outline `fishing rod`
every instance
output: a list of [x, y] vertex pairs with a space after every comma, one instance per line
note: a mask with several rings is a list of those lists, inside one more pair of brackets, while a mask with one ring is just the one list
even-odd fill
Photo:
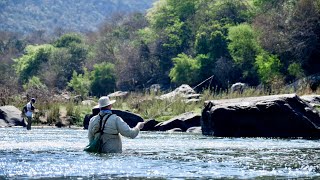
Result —
[[[213, 74], [212, 76], [211, 76], [203, 81], [199, 83], [199, 84], [192, 88], [193, 90], [207, 81], [211, 79], [210, 84], [211, 85], [212, 80], [214, 76]], [[165, 110], [166, 109], [174, 103], [174, 101], [173, 101], [166, 106], [165, 107], [163, 110]], [[153, 118], [157, 116], [161, 114], [159, 113], [158, 113], [151, 118], [151, 119], [155, 119]]]

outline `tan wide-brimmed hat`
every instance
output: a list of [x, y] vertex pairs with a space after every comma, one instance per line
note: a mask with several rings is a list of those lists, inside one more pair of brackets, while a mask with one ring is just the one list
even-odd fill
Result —
[[116, 102], [116, 100], [110, 100], [108, 96], [103, 96], [99, 99], [98, 104], [99, 108], [105, 107], [110, 105]]

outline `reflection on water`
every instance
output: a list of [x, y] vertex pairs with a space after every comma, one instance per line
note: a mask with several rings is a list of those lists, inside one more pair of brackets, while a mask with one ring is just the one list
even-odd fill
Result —
[[199, 134], [175, 133], [143, 132], [135, 139], [123, 138], [123, 154], [105, 154], [101, 155], [84, 152], [83, 148], [87, 145], [87, 130], [47, 128], [33, 128], [30, 132], [23, 128], [0, 128], [0, 179], [46, 179], [50, 178], [63, 179], [81, 179], [92, 178], [103, 179], [107, 178], [124, 179], [143, 179], [147, 178], [156, 179], [186, 179], [209, 178], [261, 179], [288, 178], [320, 178], [320, 140], [305, 140], [299, 139], [293, 140], [253, 138], [220, 138], [206, 137]]

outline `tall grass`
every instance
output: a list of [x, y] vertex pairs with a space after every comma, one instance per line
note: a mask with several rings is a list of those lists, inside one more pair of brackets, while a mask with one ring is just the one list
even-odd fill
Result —
[[54, 124], [54, 123], [59, 121], [60, 119], [60, 110], [59, 112], [60, 106], [57, 104], [52, 104], [49, 108], [47, 112], [47, 123], [50, 125]]
[[[313, 93], [309, 88], [304, 88], [293, 89], [288, 88], [274, 89], [271, 91], [267, 91], [256, 88], [248, 88], [241, 93], [236, 92], [232, 93], [229, 89], [223, 90], [215, 88], [211, 89], [206, 89], [201, 92], [201, 97], [199, 101], [190, 103], [186, 103], [184, 98], [180, 96], [175, 97], [171, 99], [159, 99], [159, 96], [166, 92], [158, 92], [157, 94], [148, 92], [131, 92], [128, 96], [124, 97], [114, 98], [118, 101], [113, 106], [113, 108], [132, 112], [140, 115], [145, 119], [155, 119], [158, 121], [164, 121], [186, 112], [192, 112], [200, 114], [206, 100], [213, 100], [237, 98], [243, 97], [260, 96], [279, 94], [296, 93], [297, 95], [314, 94], [320, 94], [320, 89]], [[46, 123], [51, 125], [57, 122], [61, 122], [61, 109], [65, 109], [67, 118], [72, 126], [73, 125], [82, 126], [83, 120], [86, 114], [90, 114], [93, 107], [84, 105], [71, 101], [57, 101], [52, 98], [52, 94], [46, 93], [38, 93], [37, 100], [35, 106], [38, 110], [34, 118], [36, 124], [41, 123]], [[21, 109], [27, 101], [19, 95], [15, 97], [10, 97], [4, 101], [10, 101], [9, 104], [15, 105]], [[40, 121], [41, 118], [47, 121]], [[36, 95], [35, 93], [32, 97]], [[97, 99], [95, 99], [96, 103]]]

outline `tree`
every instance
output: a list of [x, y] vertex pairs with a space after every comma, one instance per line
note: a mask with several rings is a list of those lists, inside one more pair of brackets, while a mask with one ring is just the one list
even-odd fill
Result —
[[89, 47], [85, 43], [82, 36], [75, 34], [66, 34], [61, 37], [54, 42], [55, 47], [57, 48], [52, 54], [52, 59], [50, 60], [50, 64], [55, 66], [53, 68], [49, 67], [47, 68], [54, 70], [57, 76], [58, 80], [58, 87], [62, 89], [66, 87], [68, 82], [71, 80], [74, 71], [80, 74], [84, 73], [83, 70], [84, 64], [88, 56], [89, 52]]
[[54, 48], [53, 46], [48, 44], [43, 44], [45, 45], [30, 45], [26, 47], [26, 52], [22, 57], [15, 59], [16, 65], [15, 63], [15, 68], [17, 73], [19, 76], [20, 80], [22, 83], [26, 83], [28, 79], [39, 74], [40, 68], [44, 63], [47, 63]]
[[155, 42], [156, 44], [155, 55], [159, 60], [160, 72], [158, 73], [162, 74], [162, 79], [168, 76], [169, 72], [173, 65], [172, 58], [176, 57], [180, 53], [187, 52], [193, 43], [194, 35], [192, 32], [193, 23], [193, 18], [195, 11], [197, 1], [191, 0], [161, 0], [156, 2], [154, 6], [149, 10], [147, 14], [147, 18], [150, 24], [150, 28], [157, 39]]
[[115, 67], [113, 64], [109, 63], [100, 63], [102, 64], [98, 64], [94, 65], [94, 69], [91, 73], [91, 91], [93, 95], [98, 96], [106, 95], [114, 91], [116, 87]]
[[81, 95], [83, 97], [87, 97], [88, 94], [90, 89], [90, 75], [86, 68], [85, 70], [84, 68], [84, 74], [77, 74], [76, 70], [75, 72], [74, 70], [72, 78], [68, 84], [69, 87], [77, 94]]
[[192, 58], [185, 54], [180, 54], [175, 58], [173, 58], [174, 66], [171, 70], [169, 75], [172, 81], [178, 84], [194, 84], [196, 81], [197, 83], [198, 73], [200, 68], [199, 61], [196, 61], [198, 60]]
[[45, 84], [43, 84], [39, 78], [35, 76], [34, 76], [30, 78], [27, 83], [23, 85], [24, 90], [33, 89], [43, 90], [47, 90], [47, 88]]
[[80, 35], [73, 33], [68, 33], [61, 36], [61, 37], [54, 42], [54, 46], [58, 48], [67, 48], [71, 46], [73, 45], [71, 44], [79, 44], [83, 43], [82, 37]]
[[259, 75], [262, 82], [267, 85], [271, 85], [275, 79], [280, 79], [282, 75], [281, 75], [280, 71], [282, 67], [282, 65], [278, 57], [275, 55], [270, 54], [264, 51], [257, 55], [255, 65], [257, 66], [257, 70]]
[[320, 46], [319, 35], [320, 37], [320, 25], [319, 21], [320, 17], [319, 1], [307, 0], [302, 0], [288, 1], [282, 0], [275, 6], [257, 16], [254, 21], [254, 27], [259, 30], [260, 34], [259, 39], [263, 48], [269, 52], [274, 54], [278, 54], [281, 61], [284, 66], [284, 69], [288, 69], [288, 66], [293, 63], [300, 63], [306, 75], [308, 75], [319, 72], [320, 66], [319, 60], [320, 54], [319, 50]]
[[251, 26], [247, 24], [239, 24], [241, 25], [230, 27], [229, 30], [228, 38], [230, 41], [229, 45], [228, 43], [228, 48], [231, 55], [236, 64], [242, 69], [242, 78], [241, 80], [248, 83], [252, 85], [257, 85], [258, 83], [257, 73], [254, 65], [256, 56], [261, 50], [261, 49], [257, 41], [257, 36]]

